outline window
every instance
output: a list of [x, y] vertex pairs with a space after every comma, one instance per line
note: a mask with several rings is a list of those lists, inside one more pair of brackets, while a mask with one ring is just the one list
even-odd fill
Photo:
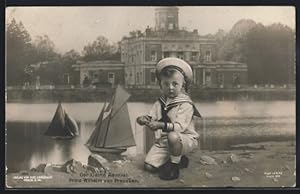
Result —
[[156, 83], [156, 76], [155, 69], [151, 69], [150, 72], [150, 81], [152, 84]]
[[174, 26], [173, 23], [169, 23], [168, 29], [171, 30], [175, 27]]
[[164, 52], [163, 55], [164, 53], [164, 58], [170, 57], [170, 52]]
[[108, 73], [108, 77], [109, 79], [113, 79], [114, 77], [114, 73]]
[[157, 61], [157, 52], [155, 51], [151, 51], [151, 61]]
[[109, 72], [108, 75], [108, 80], [107, 81], [113, 85], [115, 84], [115, 74], [113, 72]]
[[205, 81], [208, 85], [211, 81], [211, 72], [207, 71], [209, 72], [205, 72]]
[[240, 74], [238, 73], [233, 73], [232, 80], [233, 85], [239, 85], [240, 83]]
[[205, 53], [205, 61], [211, 61], [211, 51], [209, 50], [208, 49]]
[[184, 56], [183, 52], [178, 52], [177, 58], [183, 59], [184, 57]]
[[218, 73], [218, 79], [217, 77], [218, 81], [218, 84], [223, 85], [224, 83], [224, 74], [222, 73]]
[[69, 74], [64, 74], [63, 76], [64, 84], [69, 84], [70, 83]]
[[196, 61], [197, 57], [197, 52], [192, 52], [191, 59], [191, 61]]
[[140, 81], [140, 76], [139, 72], [136, 72], [136, 83], [139, 83]]

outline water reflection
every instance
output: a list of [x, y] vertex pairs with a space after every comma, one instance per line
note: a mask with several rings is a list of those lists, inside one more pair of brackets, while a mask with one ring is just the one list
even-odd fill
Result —
[[[60, 140], [42, 135], [47, 130], [50, 121], [55, 111], [56, 104], [36, 104], [30, 106], [26, 104], [8, 104], [7, 109], [8, 116], [7, 129], [7, 151], [6, 162], [9, 172], [13, 172], [34, 167], [41, 163], [50, 163], [61, 164], [68, 160], [73, 158], [86, 164], [90, 152], [85, 145], [95, 126], [95, 121], [101, 109], [101, 103], [75, 103], [65, 105], [69, 114], [76, 118], [79, 128], [79, 135], [73, 139], [65, 140]], [[278, 141], [295, 139], [295, 133], [296, 129], [295, 120], [295, 106], [294, 102], [287, 102], [263, 103], [259, 102], [253, 103], [226, 102], [218, 103], [200, 103], [196, 104], [204, 118], [197, 120], [196, 125], [200, 135], [199, 142], [200, 149], [215, 150], [232, 149], [231, 145], [265, 141]], [[130, 118], [137, 147], [133, 147], [128, 150], [127, 154], [143, 153], [145, 150], [145, 134], [143, 128], [135, 123], [135, 118], [140, 115], [147, 113], [152, 104], [138, 103], [129, 103]], [[19, 114], [23, 112], [28, 114]]]
[[14, 171], [24, 169], [28, 169], [36, 166], [41, 163], [45, 163], [49, 162], [56, 163], [62, 163], [73, 158], [85, 162], [90, 153], [88, 149], [84, 145], [87, 139], [91, 133], [93, 128], [93, 123], [85, 123], [83, 124], [79, 123], [79, 136], [72, 139], [54, 139], [50, 137], [43, 135], [49, 125], [49, 122], [7, 122], [7, 142], [8, 140], [7, 149], [7, 159], [8, 171]]
[[[91, 134], [94, 127], [94, 122], [79, 122], [80, 135], [72, 139], [64, 140], [51, 138], [43, 135], [49, 124], [48, 122], [8, 122], [7, 125], [8, 130], [7, 159], [8, 171], [15, 171], [35, 167], [42, 162], [62, 163], [73, 158], [86, 163], [90, 152], [84, 145]], [[247, 118], [243, 119], [229, 118], [210, 118], [197, 121], [197, 128], [200, 135], [199, 141], [200, 143], [200, 149], [216, 150], [223, 149], [231, 149], [231, 145], [265, 141], [277, 141], [290, 140], [295, 138], [295, 123], [291, 122], [291, 118]], [[136, 138], [137, 146], [142, 146], [144, 141], [142, 131], [137, 130], [135, 134]], [[137, 148], [132, 151], [133, 153], [138, 149], [144, 148]]]

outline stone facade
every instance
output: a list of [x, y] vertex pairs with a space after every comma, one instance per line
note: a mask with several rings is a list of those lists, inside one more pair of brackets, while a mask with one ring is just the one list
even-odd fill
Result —
[[86, 62], [80, 61], [82, 62], [77, 62], [77, 64], [73, 65], [74, 70], [80, 72], [80, 84], [84, 86], [84, 81], [86, 78], [89, 80], [90, 84], [99, 85], [111, 85], [113, 86], [117, 84], [124, 84], [124, 64], [120, 63], [120, 61], [94, 61]]
[[129, 87], [147, 87], [157, 85], [155, 80], [155, 66], [160, 59], [167, 57], [175, 57], [180, 58], [188, 62], [194, 70], [194, 87], [231, 87], [235, 86], [239, 87], [247, 84], [247, 65], [241, 63], [221, 61], [218, 61], [216, 54], [217, 52], [216, 43], [214, 39], [205, 37], [199, 35], [197, 30], [189, 31], [179, 28], [178, 19], [178, 7], [162, 7], [155, 10], [155, 28], [147, 27], [143, 33], [140, 32], [128, 38], [123, 38], [120, 45], [121, 49], [121, 62], [124, 63], [125, 79], [125, 85]]

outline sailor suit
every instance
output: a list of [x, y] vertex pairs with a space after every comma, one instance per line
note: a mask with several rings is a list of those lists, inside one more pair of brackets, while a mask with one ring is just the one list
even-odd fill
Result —
[[145, 163], [147, 163], [157, 168], [164, 164], [169, 159], [170, 155], [168, 144], [168, 135], [169, 131], [166, 129], [167, 123], [173, 123], [173, 129], [180, 137], [182, 144], [182, 155], [186, 154], [190, 152], [194, 149], [198, 147], [198, 142], [199, 134], [196, 132], [195, 127], [194, 116], [202, 117], [199, 113], [188, 95], [182, 93], [176, 97], [172, 99], [166, 99], [165, 97], [161, 96], [154, 104], [148, 115], [152, 120], [156, 121], [160, 121], [165, 123], [165, 128], [155, 131], [155, 142], [148, 153], [145, 159]]

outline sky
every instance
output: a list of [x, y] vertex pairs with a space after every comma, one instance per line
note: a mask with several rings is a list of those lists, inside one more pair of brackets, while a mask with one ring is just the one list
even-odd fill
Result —
[[[114, 6], [103, 6], [93, 7], [89, 6], [81, 7], [76, 7], [56, 6], [54, 7], [8, 7], [6, 10], [6, 22], [8, 23], [12, 18], [21, 21], [30, 34], [33, 40], [36, 35], [48, 35], [50, 39], [54, 42], [58, 52], [66, 52], [72, 49], [81, 52], [84, 46], [92, 42], [99, 36], [105, 36], [112, 44], [120, 41], [123, 36], [128, 35], [131, 30], [140, 30], [143, 32], [147, 26], [154, 27], [155, 23], [154, 16], [155, 7], [145, 6], [136, 7]], [[241, 19], [250, 19], [268, 26], [273, 23], [281, 23], [295, 29], [295, 8], [291, 6], [178, 6], [179, 10], [179, 28], [185, 27], [188, 30], [198, 29], [199, 35], [211, 34], [216, 33], [220, 28], [228, 32], [236, 22]]]

